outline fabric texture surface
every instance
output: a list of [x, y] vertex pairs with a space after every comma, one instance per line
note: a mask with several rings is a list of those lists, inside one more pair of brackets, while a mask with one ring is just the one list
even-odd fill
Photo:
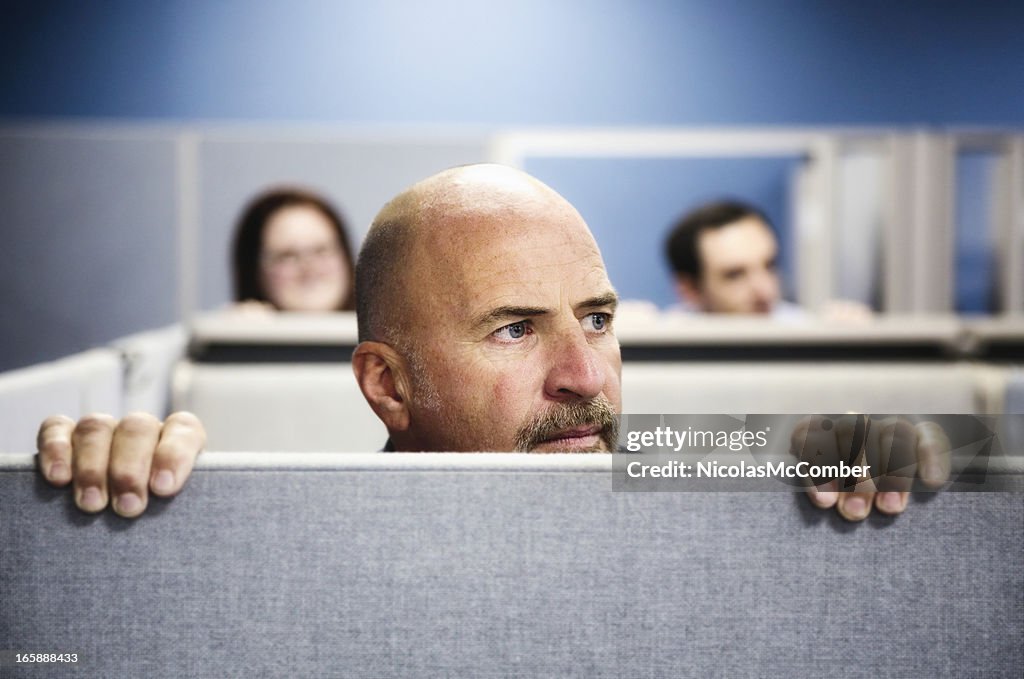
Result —
[[606, 472], [565, 472], [197, 470], [179, 499], [153, 502], [144, 518], [131, 522], [107, 513], [88, 517], [75, 511], [66, 492], [51, 489], [29, 471], [0, 472], [0, 650], [79, 653], [79, 665], [0, 667], [2, 676], [245, 677], [249, 676], [698, 677], [779, 676], [1019, 677], [1024, 661], [1024, 494], [950, 493], [915, 497], [904, 516], [851, 525], [789, 493], [615, 493]]

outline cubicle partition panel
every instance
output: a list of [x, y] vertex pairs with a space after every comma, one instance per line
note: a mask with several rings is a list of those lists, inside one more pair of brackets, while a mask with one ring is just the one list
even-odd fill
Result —
[[5, 373], [0, 376], [0, 452], [22, 452], [35, 450], [37, 427], [47, 416], [61, 414], [74, 418], [90, 413], [106, 413], [119, 417], [123, 409], [122, 386], [122, 365], [120, 353], [110, 348], [95, 349], [55, 361]]
[[174, 325], [120, 338], [112, 345], [120, 352], [124, 366], [123, 402], [125, 412], [142, 411], [162, 417], [170, 412], [171, 390], [171, 380], [174, 366], [186, 355], [187, 332], [183, 325]]
[[[1010, 368], [976, 360], [972, 350], [1013, 349], [1024, 335], [1017, 324], [992, 324], [969, 328], [954, 318], [878, 320], [862, 324], [795, 323], [777, 324], [751, 319], [693, 318], [665, 315], [650, 318], [625, 311], [616, 323], [623, 357], [622, 379], [623, 409], [625, 413], [829, 413], [1002, 413]], [[255, 318], [225, 313], [201, 316], [192, 323], [189, 359], [178, 366], [174, 380], [174, 407], [194, 411], [206, 424], [211, 449], [237, 451], [265, 450], [298, 451], [380, 449], [388, 434], [361, 394], [348, 361], [357, 341], [355, 315], [279, 314]]]
[[[343, 676], [816, 677], [820, 676], [1019, 677], [1024, 661], [1024, 494], [945, 492], [915, 497], [903, 516], [849, 524], [792, 493], [612, 492], [610, 455], [282, 455], [204, 454], [183, 493], [172, 501], [152, 500], [146, 515], [136, 521], [77, 513], [66, 494], [39, 481], [27, 456], [0, 458], [0, 578], [4, 676]], [[76, 654], [77, 663], [13, 664], [13, 652]]]
[[209, 449], [227, 451], [273, 450], [299, 452], [334, 450], [350, 452], [382, 449], [387, 439], [386, 429], [370, 408], [358, 387], [350, 363], [236, 364], [225, 365], [183, 362], [177, 366], [174, 378], [173, 408], [192, 411], [205, 423]]
[[[853, 296], [869, 302], [881, 297], [888, 313], [953, 309], [949, 272], [956, 248], [952, 183], [957, 150], [983, 148], [995, 158], [991, 185], [965, 187], [990, 214], [991, 238], [966, 239], [982, 249], [972, 260], [981, 269], [960, 269], [956, 279], [995, 277], [999, 311], [1024, 311], [1024, 182], [1024, 138], [1013, 130], [921, 132], [910, 128], [662, 128], [550, 129], [221, 124], [88, 123], [6, 124], [0, 127], [0, 198], [9, 209], [8, 266], [0, 271], [0, 287], [9, 297], [0, 310], [0, 322], [11, 331], [0, 340], [0, 371], [72, 353], [132, 332], [190, 319], [196, 310], [220, 307], [231, 299], [228, 255], [233, 225], [245, 202], [269, 185], [305, 185], [338, 203], [348, 219], [356, 248], [380, 205], [404, 187], [445, 167], [488, 160], [532, 168], [568, 195], [590, 221], [614, 281], [625, 294], [667, 305], [673, 301], [668, 273], [649, 275], [663, 259], [660, 241], [677, 215], [697, 201], [736, 194], [763, 205], [778, 220], [783, 239], [782, 263], [792, 265], [797, 301], [812, 307], [835, 296]], [[754, 162], [738, 173], [734, 162]]]
[[981, 368], [967, 364], [857, 363], [754, 363], [750, 362], [710, 363], [652, 363], [625, 363], [622, 376], [624, 411], [632, 413], [925, 413], [984, 413], [998, 389], [990, 390], [984, 378], [988, 374]]

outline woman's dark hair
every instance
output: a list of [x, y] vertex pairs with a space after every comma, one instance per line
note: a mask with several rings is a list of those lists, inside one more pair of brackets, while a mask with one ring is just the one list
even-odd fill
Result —
[[304, 206], [312, 207], [324, 215], [335, 230], [345, 260], [348, 266], [348, 290], [338, 310], [355, 310], [354, 261], [345, 223], [338, 211], [322, 198], [314, 193], [300, 189], [288, 188], [275, 188], [258, 195], [248, 204], [238, 220], [235, 230], [232, 253], [234, 296], [236, 301], [252, 300], [270, 302], [261, 284], [260, 265], [264, 230], [272, 215], [285, 207]]

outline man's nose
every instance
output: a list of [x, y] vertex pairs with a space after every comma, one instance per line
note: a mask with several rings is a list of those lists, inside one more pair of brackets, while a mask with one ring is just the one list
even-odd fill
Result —
[[603, 391], [606, 376], [603, 365], [596, 351], [590, 344], [582, 328], [576, 328], [575, 332], [568, 332], [553, 339], [549, 351], [549, 368], [545, 384], [545, 392], [549, 398], [560, 400], [592, 399]]
[[772, 271], [765, 271], [759, 273], [754, 280], [754, 290], [757, 301], [772, 303], [778, 298], [779, 285], [777, 277]]

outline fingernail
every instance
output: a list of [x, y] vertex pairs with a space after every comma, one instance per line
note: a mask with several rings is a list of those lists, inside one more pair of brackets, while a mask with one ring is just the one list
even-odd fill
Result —
[[831, 489], [833, 486], [831, 482], [830, 483], [814, 487], [814, 491], [812, 496], [816, 504], [820, 506], [830, 507], [835, 504], [838, 493]]
[[881, 509], [889, 513], [897, 513], [903, 511], [904, 507], [903, 501], [899, 492], [884, 492], [880, 494], [879, 503]]
[[853, 517], [861, 517], [867, 514], [867, 505], [863, 498], [859, 496], [854, 496], [847, 500], [844, 506], [845, 513]]
[[140, 512], [142, 508], [141, 498], [137, 495], [133, 493], [124, 493], [117, 496], [114, 501], [115, 509], [119, 514], [128, 515], [134, 515]]
[[49, 473], [49, 480], [57, 482], [67, 482], [70, 478], [70, 471], [68, 465], [61, 461], [57, 461], [50, 466]]
[[103, 500], [102, 495], [97, 487], [91, 486], [79, 490], [79, 507], [85, 511], [94, 512], [102, 510], [105, 504]]
[[158, 493], [169, 493], [173, 491], [174, 487], [174, 476], [172, 472], [168, 470], [161, 470], [155, 476], [152, 483], [153, 489]]

